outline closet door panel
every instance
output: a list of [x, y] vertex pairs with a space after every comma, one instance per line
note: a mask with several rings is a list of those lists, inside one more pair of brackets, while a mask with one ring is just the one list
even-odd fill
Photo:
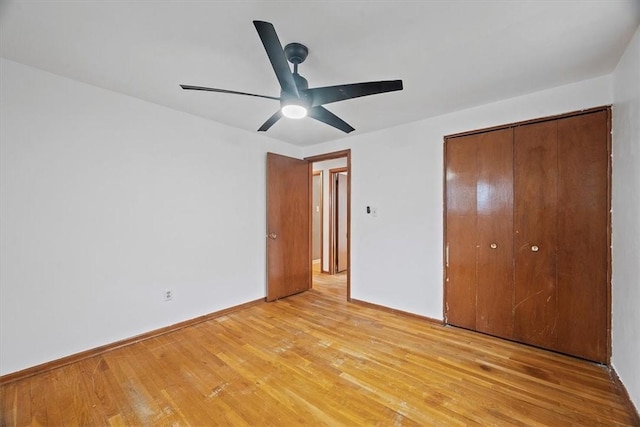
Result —
[[[475, 244], [472, 240], [475, 236], [475, 217], [458, 217], [447, 218], [447, 234], [450, 241], [458, 240], [463, 242], [449, 245], [449, 266], [447, 270], [446, 297], [446, 323], [474, 330], [476, 326], [476, 263]], [[470, 229], [470, 224], [474, 225]]]
[[446, 180], [445, 189], [446, 256], [445, 291], [445, 319], [447, 323], [607, 364], [610, 353], [610, 311], [611, 301], [610, 278], [610, 174], [610, 109], [594, 111], [514, 125], [506, 129], [448, 138], [445, 143]]
[[609, 162], [608, 129], [609, 111], [603, 111], [594, 113], [558, 120], [559, 158], [559, 195], [562, 205], [558, 212], [558, 301], [559, 307], [558, 340], [557, 350], [605, 363], [608, 357], [609, 299], [608, 289], [609, 238], [609, 196], [608, 192]]
[[504, 129], [485, 133], [480, 136], [477, 154], [477, 235], [478, 277], [477, 290], [476, 329], [482, 332], [511, 339], [513, 332], [512, 305], [513, 301], [513, 129]]
[[514, 240], [515, 249], [514, 306], [514, 339], [546, 348], [555, 348], [557, 333], [557, 264], [556, 260], [557, 248], [557, 236], [556, 213], [558, 205], [557, 182], [557, 125], [555, 121], [551, 121], [516, 127], [514, 141], [515, 159], [514, 163], [515, 197], [514, 211], [515, 215]]
[[446, 267], [445, 322], [455, 325], [475, 330], [476, 306], [476, 189], [477, 174], [476, 161], [477, 136], [470, 136], [450, 139], [445, 143], [446, 179]]

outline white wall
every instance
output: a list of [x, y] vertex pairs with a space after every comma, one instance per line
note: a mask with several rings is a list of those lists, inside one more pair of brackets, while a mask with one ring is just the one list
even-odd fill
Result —
[[[304, 157], [350, 148], [352, 152], [351, 294], [353, 298], [437, 319], [443, 319], [443, 137], [449, 134], [610, 104], [612, 100], [611, 76], [598, 78], [421, 121], [373, 133], [357, 135], [327, 143], [305, 148]], [[366, 214], [365, 206], [375, 206], [378, 210], [377, 218]]]
[[323, 201], [322, 226], [323, 243], [322, 248], [322, 267], [323, 271], [329, 271], [329, 264], [330, 222], [330, 170], [348, 166], [346, 158], [338, 158], [314, 163], [313, 168], [314, 172], [318, 171], [322, 171], [322, 197]]
[[[0, 109], [1, 204], [0, 289], [0, 375], [15, 371], [265, 296], [265, 152], [269, 150], [298, 157], [301, 149], [256, 134], [235, 130], [189, 115], [73, 81], [2, 59]], [[174, 291], [174, 301], [163, 302], [163, 292], [168, 288]]]
[[640, 408], [640, 310], [640, 105], [640, 29], [638, 29], [613, 74], [614, 93], [613, 116], [613, 143], [612, 242], [613, 273], [612, 282], [612, 342], [612, 363], [635, 404], [636, 408]]

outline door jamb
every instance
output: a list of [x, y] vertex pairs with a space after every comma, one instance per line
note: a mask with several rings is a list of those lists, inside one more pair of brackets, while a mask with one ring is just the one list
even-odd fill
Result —
[[[323, 249], [324, 245], [324, 192], [324, 176], [323, 171], [314, 172], [311, 169], [312, 178], [316, 176], [320, 176], [320, 231], [319, 235], [320, 243], [320, 269], [321, 273], [324, 263], [324, 253]], [[314, 185], [312, 181], [312, 188], [310, 196], [312, 200], [312, 218], [313, 216], [313, 209], [315, 208], [313, 205], [313, 197]], [[313, 245], [313, 235], [311, 238], [311, 242]], [[311, 258], [313, 264], [313, 255]], [[311, 225], [313, 228], [313, 223]], [[313, 253], [313, 247], [312, 250]]]

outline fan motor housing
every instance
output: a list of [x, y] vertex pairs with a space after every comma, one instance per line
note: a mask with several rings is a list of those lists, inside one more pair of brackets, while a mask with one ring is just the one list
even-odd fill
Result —
[[296, 42], [287, 44], [284, 48], [284, 52], [287, 60], [293, 64], [299, 64], [305, 61], [308, 54], [308, 48], [304, 45]]

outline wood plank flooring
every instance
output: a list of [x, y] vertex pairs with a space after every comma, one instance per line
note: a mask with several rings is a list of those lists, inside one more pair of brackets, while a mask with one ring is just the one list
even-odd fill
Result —
[[443, 327], [419, 319], [346, 302], [345, 274], [333, 277], [317, 274], [313, 290], [279, 301], [250, 307], [194, 326], [119, 349], [36, 376], [3, 385], [0, 389], [0, 426], [61, 426], [142, 425], [155, 426], [272, 425], [277, 426], [314, 425], [446, 426], [451, 425], [573, 425], [596, 426], [634, 425], [635, 417], [610, 377], [607, 368], [580, 360], [454, 328]]

